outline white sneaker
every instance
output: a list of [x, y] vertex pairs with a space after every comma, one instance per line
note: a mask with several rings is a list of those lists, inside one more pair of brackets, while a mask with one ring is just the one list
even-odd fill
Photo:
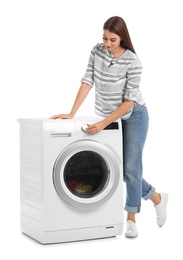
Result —
[[157, 223], [160, 227], [163, 226], [166, 220], [167, 216], [167, 210], [168, 194], [166, 193], [160, 193], [161, 199], [161, 200], [159, 204], [154, 206], [156, 211], [157, 217]]
[[134, 238], [138, 236], [138, 232], [136, 226], [136, 225], [133, 221], [129, 220], [127, 222], [127, 229], [125, 233], [125, 236], [128, 238]]

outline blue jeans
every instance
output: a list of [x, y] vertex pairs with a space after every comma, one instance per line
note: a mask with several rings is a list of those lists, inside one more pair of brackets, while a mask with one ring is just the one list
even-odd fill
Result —
[[123, 168], [124, 180], [126, 184], [126, 199], [125, 210], [130, 213], [136, 213], [140, 212], [141, 202], [141, 198], [146, 200], [150, 198], [153, 194], [155, 190], [151, 185], [142, 178], [143, 170], [142, 159], [143, 149], [145, 142], [148, 130], [148, 126], [149, 122], [148, 112], [146, 106], [138, 105], [140, 104], [135, 103], [131, 116], [126, 120], [122, 120], [123, 138]]

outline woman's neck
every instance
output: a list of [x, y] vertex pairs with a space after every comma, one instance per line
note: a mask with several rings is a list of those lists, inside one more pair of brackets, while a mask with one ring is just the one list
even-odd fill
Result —
[[118, 58], [125, 53], [126, 49], [124, 48], [120, 48], [120, 49], [112, 51], [111, 54], [115, 57], [113, 58]]

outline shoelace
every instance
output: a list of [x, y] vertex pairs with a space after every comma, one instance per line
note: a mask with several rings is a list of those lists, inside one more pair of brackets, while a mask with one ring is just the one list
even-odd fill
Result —
[[157, 219], [158, 217], [159, 219], [160, 211], [159, 213], [159, 208], [156, 208]]
[[133, 223], [129, 222], [127, 224], [127, 231], [133, 231]]
[[158, 218], [164, 217], [165, 214], [162, 213], [162, 209], [161, 209], [158, 207], [156, 207], [156, 211], [157, 217]]

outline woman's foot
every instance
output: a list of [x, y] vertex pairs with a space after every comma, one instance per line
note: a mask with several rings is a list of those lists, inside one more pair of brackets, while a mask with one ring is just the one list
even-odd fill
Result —
[[156, 211], [157, 217], [157, 224], [161, 227], [163, 226], [166, 220], [167, 216], [167, 208], [168, 198], [168, 194], [166, 193], [160, 193], [160, 202], [159, 204], [155, 204], [154, 206]]
[[138, 236], [138, 233], [136, 225], [133, 221], [129, 220], [127, 220], [127, 225], [125, 235], [127, 238], [134, 238]]
[[126, 229], [125, 236], [128, 238], [134, 238], [138, 236], [138, 233], [137, 228], [135, 222], [135, 214], [133, 213], [128, 212], [127, 217]]

